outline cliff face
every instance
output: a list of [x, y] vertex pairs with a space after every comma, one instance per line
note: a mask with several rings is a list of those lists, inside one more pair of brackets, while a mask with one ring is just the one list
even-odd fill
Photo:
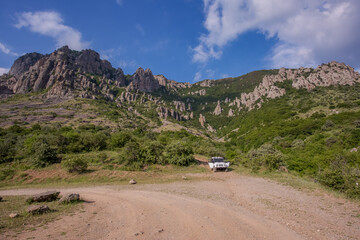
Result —
[[106, 96], [108, 88], [103, 89], [103, 85], [116, 86], [120, 87], [125, 85], [125, 78], [121, 69], [114, 69], [109, 62], [105, 60], [101, 60], [99, 54], [91, 50], [84, 50], [80, 52], [71, 50], [65, 46], [48, 55], [43, 55], [36, 53], [27, 54], [17, 59], [11, 68], [8, 75], [2, 77], [0, 83], [1, 87], [13, 93], [24, 93], [32, 91], [36, 92], [43, 89], [49, 90], [46, 97], [73, 97], [75, 92], [80, 91], [79, 96], [92, 95], [102, 93]]
[[145, 72], [143, 68], [138, 68], [135, 73], [131, 78], [131, 81], [127, 89], [129, 91], [139, 90], [143, 92], [152, 92], [157, 90], [161, 87], [159, 83], [154, 77], [150, 69], [146, 69]]

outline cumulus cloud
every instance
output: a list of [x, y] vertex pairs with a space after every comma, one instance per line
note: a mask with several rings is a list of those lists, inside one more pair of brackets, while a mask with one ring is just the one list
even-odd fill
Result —
[[0, 51], [8, 55], [18, 56], [20, 54], [11, 51], [9, 48], [4, 45], [5, 44], [0, 43]]
[[15, 27], [20, 28], [28, 28], [30, 31], [54, 38], [57, 43], [57, 47], [68, 45], [72, 49], [76, 50], [80, 50], [88, 47], [89, 43], [82, 40], [82, 34], [77, 30], [64, 24], [64, 21], [59, 13], [52, 11], [41, 11], [37, 12], [25, 12], [18, 15], [18, 21]]
[[256, 31], [263, 34], [268, 38], [276, 38], [278, 43], [269, 54], [268, 59], [271, 65], [293, 67], [313, 65], [322, 62], [333, 60], [344, 61], [350, 64], [358, 64], [360, 57], [360, 49], [358, 45], [360, 38], [360, 13], [360, 2], [356, 0], [204, 0], [205, 21], [204, 25], [208, 32], [199, 37], [199, 45], [193, 48], [193, 61], [203, 63], [213, 58], [221, 58], [222, 49], [243, 34], [249, 31]]
[[8, 68], [4, 68], [0, 67], [0, 76], [6, 73], [8, 73], [10, 69]]

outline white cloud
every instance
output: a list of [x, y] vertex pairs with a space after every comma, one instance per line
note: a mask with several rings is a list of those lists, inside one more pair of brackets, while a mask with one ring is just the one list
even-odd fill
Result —
[[202, 76], [202, 74], [200, 70], [198, 73], [197, 71], [193, 79], [193, 82], [197, 82], [201, 80]]
[[0, 76], [6, 73], [8, 73], [10, 69], [8, 68], [4, 68], [0, 67]]
[[0, 51], [8, 55], [18, 56], [20, 55], [16, 53], [11, 51], [9, 48], [4, 45], [5, 44], [0, 43]]
[[82, 40], [82, 34], [77, 30], [64, 24], [64, 21], [59, 13], [52, 11], [41, 11], [39, 12], [27, 12], [21, 13], [18, 17], [18, 21], [15, 27], [20, 28], [24, 27], [35, 33], [39, 33], [43, 35], [53, 37], [57, 43], [57, 47], [68, 45], [72, 49], [77, 50], [81, 50], [88, 47], [90, 44]]
[[215, 73], [215, 71], [211, 69], [202, 69], [204, 68], [200, 69], [197, 73], [196, 71], [195, 75], [193, 79], [193, 82], [197, 82], [204, 79], [212, 79], [214, 77]]
[[123, 0], [116, 0], [116, 3], [120, 6], [122, 6], [123, 2]]
[[125, 68], [129, 67], [132, 68], [136, 67], [137, 64], [135, 60], [131, 60], [125, 61], [127, 60], [121, 60], [119, 63], [119, 67], [121, 68]]
[[289, 66], [293, 67], [302, 65], [306, 66], [333, 60], [345, 61], [350, 64], [356, 64], [360, 59], [360, 49], [357, 45], [360, 41], [360, 32], [356, 29], [360, 29], [360, 1], [355, 0], [234, 0], [204, 0], [205, 20], [204, 25], [208, 32], [199, 37], [200, 44], [193, 49], [193, 61], [203, 63], [212, 58], [221, 58], [221, 50], [241, 35], [249, 31], [257, 31], [269, 38], [273, 37], [277, 38], [279, 42], [272, 50], [268, 58], [272, 66]]

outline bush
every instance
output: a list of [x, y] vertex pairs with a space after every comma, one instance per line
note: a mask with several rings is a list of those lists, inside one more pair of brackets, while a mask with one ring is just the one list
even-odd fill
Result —
[[0, 169], [0, 181], [4, 181], [3, 180], [14, 178], [13, 177], [15, 174], [15, 170], [11, 168], [8, 166], [6, 167], [2, 167], [4, 168]]
[[160, 143], [156, 141], [154, 141], [147, 144], [143, 144], [146, 146], [141, 149], [141, 154], [140, 152], [142, 162], [149, 164], [152, 164], [161, 163], [161, 156], [164, 149], [164, 146]]
[[251, 167], [252, 171], [258, 171], [261, 167], [265, 167], [268, 170], [273, 171], [271, 170], [276, 170], [281, 166], [285, 166], [284, 155], [279, 151], [275, 149], [274, 148], [271, 144], [264, 144], [259, 148], [255, 150], [250, 151], [248, 155], [248, 159], [249, 158], [247, 162], [243, 163], [246, 166]]
[[132, 140], [131, 136], [128, 133], [124, 132], [118, 132], [113, 134], [112, 133], [110, 143], [113, 148], [121, 148], [125, 146], [128, 142]]
[[88, 167], [88, 164], [86, 160], [81, 156], [76, 156], [72, 158], [64, 160], [61, 162], [62, 167], [71, 173], [74, 172], [81, 173], [86, 171]]
[[191, 164], [191, 163], [195, 163], [195, 160], [193, 156], [193, 152], [191, 146], [182, 141], [174, 141], [166, 147], [166, 148], [163, 155], [165, 162], [176, 165], [181, 166], [187, 166]]
[[122, 151], [119, 156], [119, 163], [123, 163], [126, 166], [130, 166], [136, 163], [142, 162], [141, 161], [140, 148], [138, 144], [135, 142], [128, 142]]
[[85, 132], [80, 135], [80, 140], [84, 150], [87, 151], [94, 151], [101, 150], [105, 149], [107, 144], [106, 141], [106, 135], [100, 132], [98, 133], [93, 133]]
[[40, 145], [36, 147], [35, 152], [32, 157], [32, 165], [36, 167], [45, 167], [49, 165], [57, 162], [58, 160], [57, 154], [55, 150], [51, 148], [49, 144], [45, 143], [41, 143]]

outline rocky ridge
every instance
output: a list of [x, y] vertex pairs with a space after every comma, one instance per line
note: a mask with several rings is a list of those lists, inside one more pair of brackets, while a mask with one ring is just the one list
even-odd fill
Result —
[[[352, 85], [360, 82], [360, 74], [354, 71], [354, 69], [342, 63], [334, 62], [323, 64], [314, 69], [310, 68], [288, 69], [282, 68], [262, 77], [261, 82], [245, 93], [240, 87], [236, 95], [225, 95], [229, 90], [228, 85], [216, 80], [205, 80], [194, 84], [178, 82], [168, 79], [163, 75], [154, 75], [150, 69], [138, 68], [134, 74], [126, 77], [120, 68], [114, 69], [107, 60], [101, 60], [99, 54], [92, 50], [74, 51], [65, 46], [49, 54], [44, 55], [37, 53], [26, 54], [15, 61], [8, 74], [0, 76], [0, 98], [7, 97], [13, 94], [42, 91], [41, 97], [46, 99], [51, 98], [67, 99], [76, 98], [88, 98], [93, 99], [102, 98], [116, 102], [118, 107], [128, 111], [132, 111], [139, 115], [144, 114], [137, 110], [153, 108], [161, 119], [173, 118], [178, 121], [187, 121], [195, 118], [202, 127], [211, 133], [216, 130], [205, 121], [205, 115], [210, 123], [213, 117], [233, 117], [238, 115], [240, 111], [248, 111], [261, 107], [264, 101], [280, 97], [286, 94], [286, 90], [276, 83], [291, 81], [292, 88], [301, 89], [306, 89], [310, 91], [317, 87], [324, 87], [336, 85]], [[219, 97], [215, 98], [212, 94], [220, 88], [225, 92]], [[240, 78], [235, 81], [242, 81]]]
[[268, 75], [264, 76], [262, 81], [252, 92], [246, 93], [241, 93], [240, 98], [236, 98], [228, 105], [229, 107], [236, 106], [238, 110], [246, 109], [249, 111], [257, 107], [260, 108], [265, 99], [273, 99], [282, 96], [287, 93], [285, 89], [277, 87], [275, 83], [288, 80], [292, 81], [292, 87], [298, 89], [303, 88], [309, 91], [317, 87], [326, 87], [336, 85], [348, 85], [352, 86], [356, 83], [360, 83], [360, 74], [351, 67], [334, 61], [327, 64], [323, 64], [314, 69], [310, 68], [289, 69], [281, 68], [277, 75]]

